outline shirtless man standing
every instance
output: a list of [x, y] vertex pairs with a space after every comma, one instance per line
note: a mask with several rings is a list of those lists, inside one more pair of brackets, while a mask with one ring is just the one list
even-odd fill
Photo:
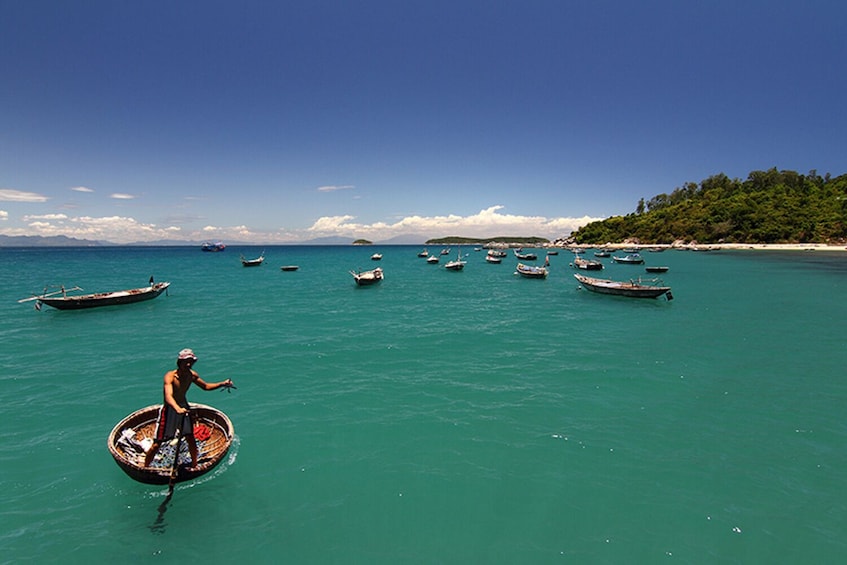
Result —
[[190, 414], [190, 407], [186, 398], [186, 393], [193, 382], [205, 390], [214, 390], [221, 387], [232, 387], [231, 379], [215, 383], [207, 383], [191, 368], [198, 359], [191, 349], [184, 349], [179, 352], [177, 362], [177, 369], [169, 371], [164, 375], [164, 403], [159, 412], [154, 440], [145, 457], [145, 467], [149, 467], [154, 459], [162, 441], [168, 440], [174, 437], [179, 427], [180, 435], [185, 437], [188, 444], [193, 468], [198, 464], [198, 453], [196, 441], [193, 432], [193, 424]]

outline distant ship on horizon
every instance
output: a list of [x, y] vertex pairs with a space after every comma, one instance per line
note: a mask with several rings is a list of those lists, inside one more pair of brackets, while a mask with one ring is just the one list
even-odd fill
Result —
[[226, 246], [223, 242], [219, 241], [213, 243], [211, 242], [204, 242], [201, 247], [201, 250], [205, 252], [220, 252], [225, 250]]

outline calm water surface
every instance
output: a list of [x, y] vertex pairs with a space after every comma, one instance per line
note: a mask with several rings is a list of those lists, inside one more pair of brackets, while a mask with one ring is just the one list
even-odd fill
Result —
[[[270, 247], [263, 267], [244, 269], [237, 255], [257, 256], [263, 248], [230, 248], [213, 255], [191, 248], [0, 249], [0, 359], [4, 425], [0, 436], [0, 562], [131, 562], [438, 563], [834, 563], [847, 561], [847, 498], [843, 493], [847, 451], [844, 321], [847, 317], [847, 253], [645, 252], [646, 263], [671, 267], [662, 279], [672, 287], [675, 300], [638, 300], [596, 295], [578, 289], [566, 251], [551, 258], [551, 275], [544, 281], [514, 276], [514, 257], [492, 266], [470, 247], [464, 272], [451, 272], [416, 257], [419, 247]], [[206, 380], [234, 379], [237, 392], [191, 390], [188, 399], [221, 408], [233, 420], [238, 438], [228, 461], [209, 476], [179, 485], [164, 515], [156, 512], [168, 489], [134, 482], [113, 463], [105, 439], [114, 424], [135, 409], [161, 401], [161, 379], [182, 347], [192, 347], [201, 359], [195, 367]], [[91, 292], [143, 286], [151, 276], [172, 282], [168, 295], [141, 304], [70, 312], [16, 302], [49, 284], [77, 285]], [[387, 278], [378, 286], [356, 289], [348, 270], [377, 266], [368, 258], [378, 250]], [[642, 267], [608, 263], [603, 275], [620, 280], [645, 275]], [[301, 266], [297, 272], [281, 272], [288, 263]]]

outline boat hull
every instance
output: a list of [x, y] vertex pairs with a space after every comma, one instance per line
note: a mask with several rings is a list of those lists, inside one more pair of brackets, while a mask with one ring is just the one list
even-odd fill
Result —
[[[110, 433], [107, 442], [108, 449], [118, 466], [129, 476], [137, 481], [148, 484], [170, 484], [173, 457], [166, 458], [157, 456], [151, 467], [144, 467], [145, 452], [126, 441], [122, 441], [125, 431], [131, 431], [134, 439], [139, 442], [148, 439], [152, 440], [155, 432], [157, 418], [161, 404], [146, 407], [134, 412], [119, 422]], [[234, 429], [232, 423], [224, 413], [210, 406], [199, 404], [191, 404], [196, 436], [198, 435], [198, 425], [207, 430], [208, 435], [205, 439], [195, 438], [198, 445], [198, 465], [192, 468], [179, 464], [174, 482], [188, 481], [204, 475], [213, 469], [224, 459], [230, 448], [234, 437]], [[165, 443], [160, 448], [160, 454], [165, 455]], [[187, 454], [187, 445], [183, 449]]]
[[151, 300], [162, 294], [169, 286], [170, 282], [163, 282], [147, 287], [114, 292], [72, 296], [39, 298], [39, 302], [60, 310], [73, 310], [127, 304]]
[[584, 288], [596, 293], [637, 298], [655, 298], [667, 294], [670, 300], [672, 296], [670, 287], [644, 285], [631, 282], [620, 282], [603, 279], [597, 279], [576, 274], [573, 276], [581, 283]]

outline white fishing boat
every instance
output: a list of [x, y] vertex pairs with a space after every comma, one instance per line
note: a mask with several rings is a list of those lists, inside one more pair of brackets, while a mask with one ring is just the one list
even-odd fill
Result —
[[384, 276], [383, 269], [379, 267], [375, 269], [366, 271], [350, 271], [350, 274], [353, 276], [354, 280], [358, 286], [368, 286], [373, 285], [383, 280]]
[[462, 258], [461, 250], [460, 248], [456, 259], [448, 262], [445, 264], [445, 268], [449, 270], [459, 271], [464, 269], [467, 261], [463, 261]]

